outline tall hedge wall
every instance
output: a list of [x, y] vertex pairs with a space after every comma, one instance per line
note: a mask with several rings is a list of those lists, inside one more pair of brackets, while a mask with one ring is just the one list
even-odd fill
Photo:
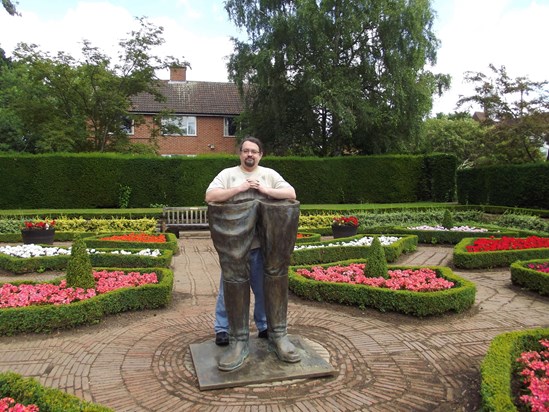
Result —
[[463, 204], [492, 205], [531, 208], [549, 209], [549, 162], [528, 164], [492, 166], [461, 170], [457, 171], [457, 187], [458, 203]]
[[[161, 158], [149, 156], [93, 154], [0, 155], [0, 209], [51, 208], [110, 208], [119, 206], [120, 187], [127, 187], [131, 189], [128, 207], [148, 207], [152, 204], [161, 204], [173, 206], [202, 206], [206, 187], [221, 169], [239, 164], [238, 156], [210, 156]], [[300, 201], [304, 203], [376, 203], [454, 200], [456, 159], [451, 155], [414, 156], [396, 155], [390, 156], [346, 157], [332, 158], [264, 157], [261, 164], [275, 169], [295, 187]]]

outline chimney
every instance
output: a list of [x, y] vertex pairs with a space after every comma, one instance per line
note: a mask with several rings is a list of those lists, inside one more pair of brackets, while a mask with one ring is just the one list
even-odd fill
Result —
[[183, 67], [177, 66], [174, 66], [170, 67], [170, 81], [173, 82], [185, 82], [186, 80], [186, 68], [184, 65]]

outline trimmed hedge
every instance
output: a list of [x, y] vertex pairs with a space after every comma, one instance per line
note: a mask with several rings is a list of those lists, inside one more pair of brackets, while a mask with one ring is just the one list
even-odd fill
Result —
[[150, 242], [152, 243], [143, 242], [130, 242], [126, 241], [100, 240], [103, 238], [123, 234], [125, 233], [103, 233], [100, 235], [87, 237], [84, 239], [88, 248], [105, 248], [114, 249], [135, 248], [166, 249], [170, 249], [175, 255], [179, 250], [178, 240], [175, 234], [171, 233], [163, 233], [166, 238], [166, 243]]
[[532, 291], [537, 292], [543, 295], [549, 296], [549, 273], [541, 272], [527, 267], [528, 264], [543, 263], [548, 261], [548, 259], [535, 259], [537, 260], [518, 261], [511, 264], [511, 280], [514, 285], [525, 288]]
[[[170, 303], [171, 299], [174, 279], [172, 271], [166, 268], [104, 268], [109, 271], [121, 270], [125, 272], [156, 272], [159, 282], [156, 284], [149, 284], [136, 287], [119, 289], [85, 300], [63, 305], [42, 305], [14, 308], [0, 308], [0, 335], [10, 335], [29, 332], [40, 333], [54, 330], [74, 327], [80, 325], [98, 323], [104, 316], [131, 310], [140, 310], [164, 307]], [[38, 284], [43, 282], [20, 281], [11, 283], [16, 285], [21, 284]], [[61, 279], [57, 279], [49, 283], [58, 284]], [[97, 270], [103, 270], [103, 268], [93, 268]]]
[[547, 258], [549, 258], [549, 248], [542, 248], [498, 251], [482, 252], [467, 252], [466, 246], [472, 245], [477, 238], [464, 238], [454, 247], [453, 258], [453, 262], [456, 267], [467, 269], [489, 268], [510, 266], [514, 261]]
[[387, 235], [401, 234], [416, 235], [418, 238], [418, 243], [437, 244], [458, 244], [463, 238], [475, 236], [490, 237], [515, 236], [519, 236], [519, 231], [502, 228], [483, 226], [481, 227], [492, 230], [485, 232], [446, 231], [428, 230], [413, 230], [406, 227], [394, 226], [385, 226], [381, 227], [368, 227], [367, 231], [371, 233], [375, 233]]
[[35, 378], [25, 378], [18, 374], [11, 372], [0, 373], [0, 398], [8, 397], [12, 398], [17, 402], [26, 405], [34, 404], [38, 407], [40, 412], [114, 412], [113, 410], [103, 406], [79, 399], [78, 397], [65, 393], [60, 390], [42, 386]]
[[321, 235], [317, 233], [309, 232], [298, 231], [298, 234], [301, 234], [307, 237], [297, 238], [295, 243], [298, 244], [317, 242], [321, 240]]
[[514, 398], [512, 382], [514, 378], [518, 379], [518, 376], [514, 376], [516, 369], [516, 360], [522, 352], [529, 350], [534, 347], [541, 338], [549, 338], [549, 328], [545, 328], [505, 333], [497, 336], [492, 341], [486, 355], [482, 361], [480, 369], [481, 377], [480, 392], [482, 400], [482, 410], [486, 412], [516, 412], [518, 410], [514, 403]]
[[[296, 265], [311, 264], [331, 262], [343, 260], [367, 258], [367, 254], [370, 246], [327, 246], [336, 242], [346, 242], [368, 236], [377, 236], [370, 234], [362, 234], [346, 238], [342, 238], [312, 243], [308, 243], [300, 244], [300, 246], [309, 245], [325, 245], [325, 247], [308, 249], [295, 250], [291, 256], [290, 265]], [[417, 247], [417, 236], [411, 235], [406, 236], [400, 236], [400, 239], [388, 246], [383, 246], [387, 262], [394, 262], [402, 253], [415, 251]]]
[[[168, 267], [171, 263], [173, 255], [172, 250], [166, 249], [160, 249], [161, 255], [157, 257], [132, 254], [133, 255], [114, 254], [108, 253], [114, 250], [121, 250], [119, 249], [98, 248], [95, 250], [107, 253], [103, 254], [91, 254], [90, 258], [93, 266], [100, 267], [122, 267], [126, 268], [139, 267]], [[0, 253], [0, 268], [16, 274], [20, 274], [50, 270], [62, 270], [66, 268], [70, 255], [48, 256], [40, 256], [29, 258], [19, 258]], [[146, 248], [136, 249], [125, 248], [124, 250], [135, 253]]]
[[[362, 308], [369, 307], [377, 309], [383, 312], [390, 311], [422, 317], [426, 316], [443, 314], [452, 311], [459, 313], [468, 309], [474, 304], [476, 292], [475, 284], [456, 275], [448, 267], [429, 267], [437, 272], [437, 275], [455, 283], [453, 288], [441, 291], [431, 292], [417, 292], [402, 290], [393, 290], [386, 288], [378, 288], [365, 285], [316, 281], [297, 274], [297, 269], [303, 268], [310, 269], [311, 265], [305, 266], [290, 266], [289, 271], [289, 287], [292, 292], [301, 297], [310, 300], [330, 302], [355, 306]], [[366, 259], [336, 262], [319, 266], [326, 267], [354, 263], [362, 263], [367, 261]], [[390, 266], [388, 270], [405, 269], [419, 269], [419, 267]]]

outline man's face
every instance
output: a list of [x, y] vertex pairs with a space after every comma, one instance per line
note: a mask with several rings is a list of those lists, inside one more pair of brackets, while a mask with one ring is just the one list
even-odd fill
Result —
[[242, 148], [240, 154], [241, 165], [246, 169], [254, 169], [258, 165], [262, 155], [257, 144], [247, 141], [242, 145]]

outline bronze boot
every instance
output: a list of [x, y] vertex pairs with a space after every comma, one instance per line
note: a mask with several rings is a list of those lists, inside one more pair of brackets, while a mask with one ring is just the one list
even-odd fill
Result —
[[295, 243], [297, 232], [299, 216], [299, 202], [287, 200], [280, 201], [272, 200], [260, 200], [260, 206], [259, 235], [264, 259], [265, 275], [264, 281], [265, 305], [268, 327], [269, 349], [275, 352], [278, 358], [283, 361], [292, 363], [299, 362], [301, 358], [297, 350], [287, 335], [288, 278], [288, 268]]

